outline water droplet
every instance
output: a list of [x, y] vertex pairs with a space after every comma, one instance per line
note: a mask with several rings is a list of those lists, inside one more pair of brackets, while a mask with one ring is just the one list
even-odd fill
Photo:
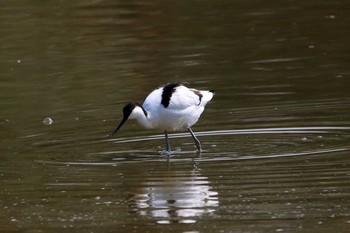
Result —
[[53, 118], [47, 117], [42, 121], [45, 125], [51, 125], [54, 121], [51, 119]]

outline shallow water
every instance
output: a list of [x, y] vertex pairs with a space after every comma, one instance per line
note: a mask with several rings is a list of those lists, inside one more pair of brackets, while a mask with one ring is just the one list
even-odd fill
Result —
[[[345, 1], [321, 1], [310, 3], [302, 1], [277, 2], [187, 1], [166, 2], [138, 1], [130, 3], [111, 1], [49, 1], [37, 3], [26, 1], [5, 1], [2, 5], [0, 40], [1, 57], [0, 96], [0, 149], [0, 228], [2, 232], [163, 232], [347, 232], [350, 226], [350, 118], [348, 25], [350, 20]], [[202, 143], [204, 152], [198, 153], [188, 132], [177, 132], [170, 134], [170, 142], [174, 152], [170, 158], [163, 155], [165, 137], [157, 130], [148, 131], [141, 129], [133, 122], [128, 122], [114, 138], [107, 137], [121, 118], [121, 107], [130, 100], [141, 102], [153, 88], [170, 81], [182, 81], [197, 89], [216, 89], [216, 94], [193, 129]]]

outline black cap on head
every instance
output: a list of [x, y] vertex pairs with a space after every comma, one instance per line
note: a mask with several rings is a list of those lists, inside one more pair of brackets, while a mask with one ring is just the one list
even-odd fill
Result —
[[113, 132], [110, 136], [112, 136], [116, 133], [118, 132], [118, 131], [127, 120], [129, 117], [131, 113], [134, 109], [136, 106], [136, 104], [134, 103], [129, 102], [125, 107], [124, 105], [123, 112], [123, 118], [119, 125], [118, 126]]
[[123, 109], [124, 119], [125, 117], [128, 118], [133, 110], [136, 106], [136, 104], [131, 102], [129, 102], [126, 106], [125, 105]]

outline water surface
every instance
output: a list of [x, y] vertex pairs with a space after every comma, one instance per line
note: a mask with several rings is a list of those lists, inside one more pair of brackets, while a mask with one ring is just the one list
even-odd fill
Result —
[[[348, 28], [350, 21], [346, 1], [319, 1], [315, 3], [300, 1], [277, 3], [273, 1], [224, 1], [178, 1], [174, 2], [136, 1], [129, 3], [121, 1], [48, 1], [44, 2], [20, 1], [6, 1], [2, 3], [0, 39], [1, 58], [0, 95], [1, 158], [0, 173], [0, 228], [4, 232], [63, 232], [233, 232], [347, 232], [350, 225], [350, 146], [350, 98]], [[182, 81], [197, 89], [216, 89], [216, 95], [208, 105], [199, 122], [193, 128], [202, 143], [204, 151], [199, 155], [188, 132], [176, 132], [170, 135], [170, 142], [174, 151], [172, 158], [163, 156], [164, 138], [161, 131], [140, 129], [134, 122], [129, 121], [115, 137], [107, 138], [122, 116], [121, 108], [130, 100], [141, 102], [153, 88], [171, 81]]]

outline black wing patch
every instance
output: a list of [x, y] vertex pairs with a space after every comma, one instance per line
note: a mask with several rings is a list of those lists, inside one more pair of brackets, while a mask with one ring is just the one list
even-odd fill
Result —
[[176, 88], [177, 87], [181, 85], [180, 83], [168, 83], [170, 84], [166, 84], [163, 88], [161, 104], [166, 108], [169, 106], [171, 97], [174, 92], [175, 92]]
[[199, 92], [201, 91], [195, 90], [191, 90], [199, 97], [199, 101], [198, 106], [200, 105], [203, 95]]

